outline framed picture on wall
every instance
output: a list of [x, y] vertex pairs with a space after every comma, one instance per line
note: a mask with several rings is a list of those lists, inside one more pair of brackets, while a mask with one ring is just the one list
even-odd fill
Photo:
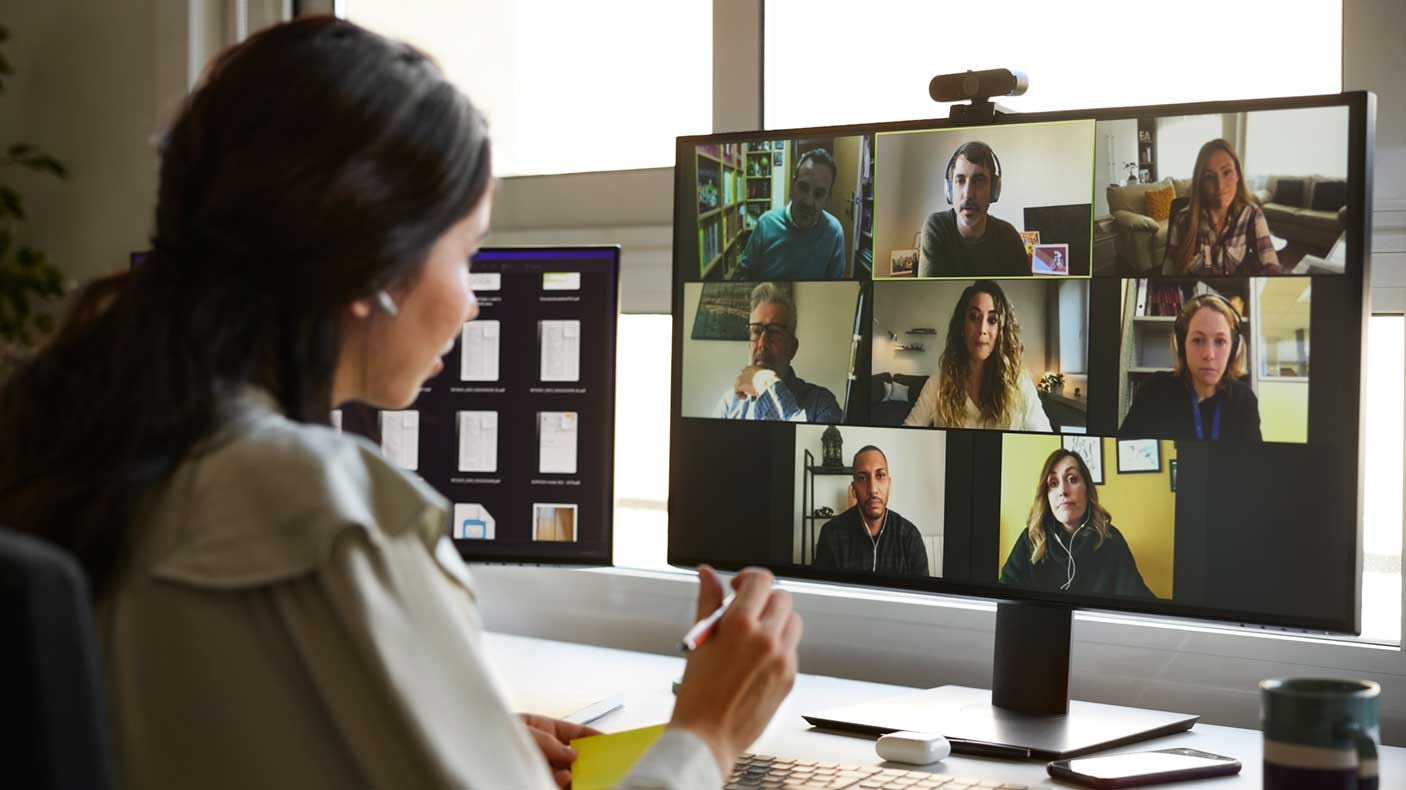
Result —
[[1062, 447], [1080, 456], [1084, 461], [1089, 470], [1090, 476], [1093, 484], [1100, 485], [1104, 483], [1104, 474], [1102, 441], [1101, 437], [1075, 436], [1063, 436], [1062, 441]]
[[1160, 448], [1158, 440], [1152, 439], [1144, 440], [1118, 440], [1117, 445], [1117, 455], [1118, 473], [1123, 474], [1146, 473], [1161, 473]]
[[[756, 283], [707, 283], [703, 285], [691, 334], [692, 340], [721, 340], [744, 341], [749, 340], [750, 294]], [[775, 283], [777, 287], [788, 295], [793, 293], [791, 283]]]
[[1036, 244], [1033, 249], [1031, 260], [1031, 273], [1038, 275], [1069, 275], [1069, 246], [1065, 244]]
[[890, 255], [891, 271], [891, 276], [915, 276], [919, 257], [919, 249], [904, 249], [902, 250], [892, 250]]

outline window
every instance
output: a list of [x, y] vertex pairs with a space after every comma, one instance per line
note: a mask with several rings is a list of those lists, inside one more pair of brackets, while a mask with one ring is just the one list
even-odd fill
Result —
[[409, 41], [433, 55], [451, 79], [484, 111], [491, 125], [497, 176], [516, 176], [673, 166], [675, 136], [708, 132], [712, 125], [712, 3], [707, 1], [599, 0], [589, 3], [542, 0], [502, 0], [467, 3], [445, 0], [406, 3], [389, 0], [347, 0], [339, 5], [345, 18], [389, 36]]
[[667, 565], [667, 520], [671, 344], [672, 320], [670, 315], [620, 315], [617, 356], [617, 410], [615, 487], [614, 564], [621, 567], [662, 568]]
[[[1187, 0], [1173, 4], [1092, 0], [1078, 4], [993, 0], [973, 8], [922, 0], [861, 5], [851, 0], [767, 0], [764, 24], [764, 119], [768, 129], [945, 117], [948, 111], [927, 97], [928, 82], [937, 74], [1002, 67], [1025, 71], [1032, 83], [1026, 95], [998, 100], [1013, 111], [1034, 111], [1330, 93], [1342, 90], [1342, 2], [1285, 5], [1271, 0]], [[857, 24], [866, 32], [857, 46], [847, 43], [844, 32]], [[1272, 50], [1294, 56], [1265, 58], [1265, 49], [1247, 42], [1273, 42]]]
[[1406, 411], [1406, 396], [1403, 392], [1403, 371], [1406, 367], [1406, 316], [1371, 316], [1367, 360], [1367, 379], [1363, 463], [1364, 512], [1363, 518], [1364, 554], [1362, 589], [1362, 635], [1364, 640], [1393, 644], [1400, 642], [1402, 589], [1401, 567], [1403, 508], [1402, 492], [1404, 443], [1403, 416]]
[[1264, 278], [1253, 281], [1255, 311], [1251, 316], [1259, 334], [1259, 341], [1256, 345], [1262, 352], [1256, 362], [1259, 379], [1283, 379], [1307, 390], [1310, 360], [1310, 315], [1311, 281], [1303, 278]]

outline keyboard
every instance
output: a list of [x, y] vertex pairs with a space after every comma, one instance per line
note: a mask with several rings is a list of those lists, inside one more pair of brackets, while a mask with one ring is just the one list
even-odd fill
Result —
[[724, 786], [726, 790], [801, 790], [839, 790], [847, 788], [853, 790], [963, 790], [1057, 790], [1046, 786], [987, 779], [978, 779], [936, 774], [919, 771], [781, 758], [754, 754], [744, 754], [736, 763]]

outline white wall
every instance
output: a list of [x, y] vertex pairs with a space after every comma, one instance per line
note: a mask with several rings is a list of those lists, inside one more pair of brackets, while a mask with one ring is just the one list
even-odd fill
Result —
[[[941, 431], [840, 426], [845, 464], [850, 464], [857, 449], [869, 445], [879, 447], [887, 458], [892, 479], [888, 507], [914, 524], [923, 536], [927, 549], [930, 575], [941, 576], [941, 551], [945, 502], [945, 433]], [[804, 450], [810, 450], [818, 464], [823, 458], [821, 439], [826, 427], [802, 425], [796, 427], [793, 534], [794, 562], [800, 562], [802, 516], [806, 510], [803, 501]], [[838, 514], [847, 509], [847, 488], [851, 478], [842, 476], [816, 476], [815, 507], [828, 506]], [[816, 522], [811, 537], [818, 537], [821, 522]]]
[[[874, 285], [874, 314], [876, 325], [872, 371], [928, 376], [935, 371], [941, 355], [951, 314], [962, 292], [972, 282], [968, 281], [925, 280], [916, 282], [879, 282]], [[1023, 364], [1033, 381], [1046, 370], [1048, 307], [1050, 290], [1059, 286], [1058, 282], [1028, 279], [1001, 281], [1001, 287], [1009, 299], [1016, 314], [1025, 348]], [[925, 351], [895, 351], [885, 332], [896, 332], [900, 343], [923, 342]], [[932, 327], [939, 332], [934, 336], [904, 334], [907, 330], [916, 327]]]
[[12, 39], [1, 46], [15, 68], [0, 99], [0, 143], [29, 142], [40, 146], [69, 166], [69, 179], [62, 181], [21, 171], [5, 176], [23, 195], [28, 216], [16, 240], [42, 249], [72, 287], [128, 266], [130, 252], [147, 249], [154, 218], [158, 162], [154, 144], [209, 58], [239, 36], [287, 17], [287, 0], [253, 0], [240, 4], [246, 16], [237, 17], [235, 3], [213, 3], [208, 0], [50, 0], [4, 3], [3, 18]]
[[[798, 315], [797, 336], [801, 345], [791, 364], [798, 377], [830, 390], [843, 409], [859, 284], [855, 282], [795, 283], [792, 288]], [[702, 283], [685, 284], [685, 297], [683, 361], [683, 414], [687, 416], [710, 416], [723, 392], [731, 388], [739, 371], [749, 364], [749, 343], [745, 341], [693, 340], [691, 334], [702, 289]]]
[[875, 255], [877, 273], [887, 273], [892, 249], [914, 249], [913, 240], [931, 213], [949, 209], [944, 190], [946, 166], [953, 152], [963, 143], [978, 139], [990, 145], [1001, 163], [1002, 183], [1001, 199], [990, 206], [990, 213], [1024, 230], [1024, 209], [1028, 207], [1091, 203], [1094, 144], [1092, 121], [1041, 124], [1014, 124], [1007, 126], [878, 135], [876, 152]]
[[1241, 159], [1248, 179], [1271, 175], [1312, 175], [1345, 178], [1347, 174], [1349, 109], [1345, 107], [1328, 107], [1246, 113], [1246, 140]]
[[1207, 141], [1225, 136], [1223, 115], [1211, 115], [1160, 117], [1155, 120], [1155, 154], [1158, 178], [1191, 179], [1198, 151]]
[[1126, 184], [1128, 174], [1122, 164], [1138, 161], [1137, 140], [1137, 119], [1097, 122], [1096, 127], [1095, 173], [1094, 184], [1094, 218], [1106, 216], [1110, 213], [1107, 202], [1106, 187], [1111, 184]]
[[54, 0], [47, 2], [5, 3], [4, 20], [12, 39], [1, 46], [16, 69], [0, 99], [0, 143], [29, 142], [40, 146], [69, 166], [70, 177], [63, 181], [22, 171], [5, 174], [24, 197], [29, 218], [21, 227], [18, 241], [40, 247], [69, 280], [76, 282], [128, 266], [128, 252], [145, 249], [154, 206], [157, 162], [151, 142], [163, 101], [174, 98], [158, 94], [157, 1], [141, 0], [126, 3]]
[[1052, 345], [1052, 350], [1058, 356], [1049, 361], [1063, 373], [1086, 373], [1088, 369], [1087, 360], [1089, 290], [1087, 281], [1070, 280], [1061, 282], [1056, 286], [1058, 290], [1058, 336]]

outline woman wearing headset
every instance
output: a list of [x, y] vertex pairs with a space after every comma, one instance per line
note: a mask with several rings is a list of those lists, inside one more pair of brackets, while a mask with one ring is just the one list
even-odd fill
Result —
[[1228, 142], [1217, 138], [1203, 145], [1197, 155], [1192, 176], [1193, 181], [1188, 207], [1172, 218], [1163, 267], [1165, 275], [1216, 274], [1264, 275], [1281, 273], [1264, 213], [1258, 206], [1250, 202], [1239, 160]]
[[996, 282], [981, 279], [963, 291], [950, 317], [946, 341], [937, 371], [929, 377], [912, 409], [903, 422], [907, 426], [999, 429], [1029, 431], [1051, 431], [1051, 425], [1043, 409], [1033, 382], [1023, 368], [1019, 325], [1009, 300]]
[[1091, 484], [1089, 471], [1080, 455], [1059, 448], [1047, 458], [1042, 468], [1026, 527], [1017, 540], [1000, 573], [999, 581], [1004, 584], [1078, 593], [1154, 597], [1142, 578], [1126, 540], [1112, 523], [1110, 514], [1099, 504], [1097, 487]]
[[1243, 374], [1245, 352], [1239, 313], [1225, 298], [1213, 294], [1203, 294], [1187, 301], [1173, 325], [1176, 356], [1174, 372], [1154, 372], [1140, 384], [1118, 434], [1127, 437], [1216, 440], [1225, 438], [1258, 441], [1262, 440], [1257, 399], [1250, 387], [1237, 378]]
[[[421, 480], [389, 464], [374, 445], [328, 427], [330, 409], [353, 400], [395, 410], [411, 402], [476, 309], [466, 266], [487, 232], [493, 191], [488, 136], [481, 115], [420, 52], [334, 18], [306, 19], [262, 31], [218, 57], [162, 141], [153, 255], [134, 271], [101, 278], [80, 291], [55, 338], [0, 389], [0, 521], [67, 547], [84, 563], [96, 593], [113, 729], [124, 786], [139, 788], [421, 787], [548, 788], [569, 783], [570, 739], [593, 731], [543, 717], [513, 715], [486, 662], [473, 582], [448, 539], [446, 501]], [[732, 580], [737, 597], [711, 640], [690, 655], [669, 726], [622, 787], [715, 788], [773, 714], [793, 682], [801, 623], [765, 571], [745, 571]], [[701, 568], [698, 612], [711, 613], [724, 597], [717, 575]]]

